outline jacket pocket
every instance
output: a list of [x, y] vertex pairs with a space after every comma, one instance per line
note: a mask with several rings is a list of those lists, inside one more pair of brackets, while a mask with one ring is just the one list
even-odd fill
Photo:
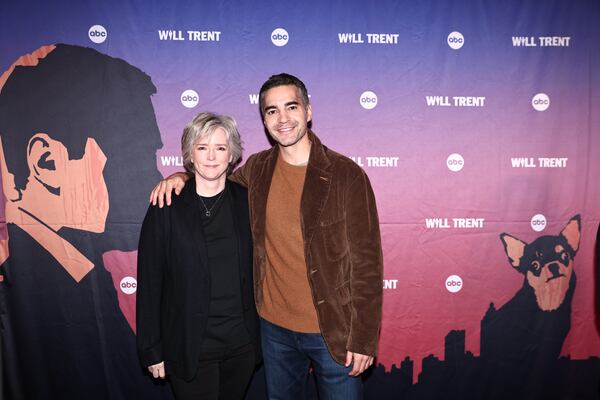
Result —
[[343, 324], [345, 330], [347, 330], [350, 325], [351, 315], [351, 309], [350, 302], [351, 304], [350, 282], [348, 281], [339, 286], [335, 289], [335, 293], [340, 306], [339, 309], [341, 321]]
[[323, 243], [325, 247], [325, 252], [326, 256], [329, 261], [338, 261], [348, 254], [349, 248], [346, 233], [346, 222], [344, 218], [333, 222], [321, 222], [321, 227], [323, 238]]
[[351, 302], [350, 287], [349, 289], [350, 282], [348, 281], [337, 287], [336, 290], [339, 301], [341, 305], [345, 305]]

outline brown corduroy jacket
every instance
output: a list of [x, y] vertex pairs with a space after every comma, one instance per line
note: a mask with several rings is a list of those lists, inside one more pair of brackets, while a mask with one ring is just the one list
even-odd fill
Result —
[[[345, 363], [346, 351], [375, 356], [380, 328], [382, 304], [383, 268], [379, 223], [374, 195], [368, 178], [364, 171], [350, 159], [323, 146], [314, 133], [308, 132], [312, 144], [301, 201], [301, 224], [308, 279], [312, 294], [312, 301], [316, 308], [321, 332], [332, 356], [340, 364]], [[263, 301], [262, 292], [266, 267], [265, 240], [266, 206], [272, 177], [280, 147], [276, 146], [251, 156], [230, 178], [248, 188], [251, 226], [254, 245], [254, 284], [256, 306], [259, 312]]]

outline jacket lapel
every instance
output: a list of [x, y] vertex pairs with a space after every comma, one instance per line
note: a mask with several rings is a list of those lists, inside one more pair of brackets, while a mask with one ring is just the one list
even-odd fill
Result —
[[256, 167], [258, 171], [257, 175], [250, 184], [252, 188], [249, 188], [250, 198], [250, 207], [253, 215], [251, 216], [253, 237], [257, 240], [254, 245], [254, 249], [258, 256], [265, 257], [266, 211], [267, 201], [273, 174], [277, 160], [279, 150], [276, 144], [270, 151], [264, 162]]
[[309, 247], [316, 228], [320, 222], [320, 217], [328, 198], [329, 192], [331, 186], [332, 174], [329, 170], [330, 162], [325, 153], [324, 148], [318, 138], [309, 131], [309, 136], [312, 143], [311, 149], [300, 206], [301, 222], [305, 248]]
[[242, 225], [242, 221], [244, 221], [244, 217], [242, 214], [244, 205], [240, 201], [238, 192], [232, 187], [234, 184], [226, 180], [226, 186], [229, 191], [225, 194], [230, 197], [230, 208], [233, 219], [234, 233], [235, 231], [238, 253], [238, 264], [240, 281], [240, 285], [245, 272], [243, 269], [243, 263], [240, 261], [245, 259], [245, 251], [242, 238], [245, 236], [241, 229], [246, 227]]
[[191, 233], [192, 241], [198, 245], [195, 246], [198, 250], [197, 254], [199, 255], [201, 268], [208, 274], [208, 258], [199, 210], [196, 190], [195, 178], [191, 178], [186, 184], [181, 194], [184, 205], [184, 218], [182, 219], [182, 223], [186, 224], [187, 228], [186, 230]]

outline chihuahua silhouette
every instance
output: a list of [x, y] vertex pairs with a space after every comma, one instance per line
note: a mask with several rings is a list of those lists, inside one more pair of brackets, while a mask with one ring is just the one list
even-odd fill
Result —
[[560, 387], [557, 382], [557, 363], [562, 347], [571, 325], [571, 304], [576, 284], [576, 277], [574, 271], [574, 258], [579, 248], [581, 232], [581, 220], [579, 215], [574, 215], [558, 235], [541, 236], [529, 244], [507, 233], [501, 233], [500, 238], [511, 266], [524, 277], [523, 285], [507, 303], [496, 311], [492, 302], [482, 322], [481, 341], [481, 358], [484, 363], [490, 383], [490, 388], [494, 387], [497, 393], [520, 394], [519, 398], [533, 398], [542, 394], [552, 394], [552, 388]]

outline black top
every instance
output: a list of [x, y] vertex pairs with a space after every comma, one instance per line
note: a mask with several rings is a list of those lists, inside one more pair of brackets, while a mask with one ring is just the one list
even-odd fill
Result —
[[208, 258], [208, 263], [210, 279], [210, 296], [209, 313], [206, 330], [201, 346], [201, 356], [205, 356], [209, 353], [225, 351], [250, 343], [249, 335], [244, 325], [240, 281], [239, 255], [237, 239], [234, 229], [231, 205], [231, 197], [228, 190], [224, 189], [221, 193], [211, 197], [198, 196], [198, 204]]

